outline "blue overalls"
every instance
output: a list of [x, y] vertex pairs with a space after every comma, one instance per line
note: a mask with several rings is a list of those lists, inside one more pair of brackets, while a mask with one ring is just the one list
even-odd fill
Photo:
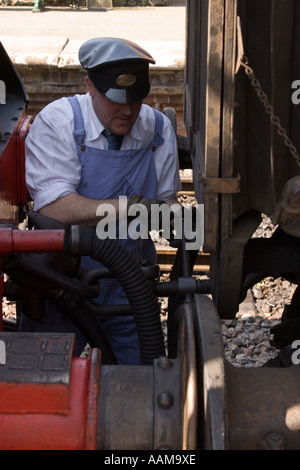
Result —
[[[75, 122], [74, 127], [74, 136], [77, 146], [77, 151], [81, 166], [81, 181], [77, 191], [80, 195], [90, 198], [102, 200], [124, 196], [130, 197], [135, 194], [148, 198], [157, 198], [157, 178], [154, 157], [156, 148], [164, 142], [162, 135], [163, 127], [163, 118], [160, 112], [153, 109], [155, 116], [155, 129], [153, 138], [146, 148], [138, 150], [101, 150], [85, 146], [85, 133], [83, 117], [79, 102], [76, 97], [68, 98], [73, 110]], [[109, 336], [119, 363], [136, 364], [140, 362], [139, 348], [135, 322], [132, 316], [119, 316], [117, 317], [97, 317]], [[109, 305], [124, 304], [128, 303], [124, 292], [119, 283], [114, 279], [101, 279], [102, 288], [101, 293], [97, 301], [102, 304]], [[155, 260], [155, 247], [150, 241], [152, 254], [149, 253], [149, 240], [133, 240], [129, 238], [125, 240], [118, 240], [138, 259], [145, 258]], [[84, 256], [82, 260], [82, 266], [89, 270], [101, 267], [100, 263]]]

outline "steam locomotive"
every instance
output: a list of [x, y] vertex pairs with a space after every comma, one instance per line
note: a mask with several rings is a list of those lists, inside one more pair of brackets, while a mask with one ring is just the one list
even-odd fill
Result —
[[[26, 113], [28, 99], [23, 85], [4, 48], [0, 45], [1, 83], [5, 83], [5, 105], [1, 104], [0, 127], [0, 296], [14, 299], [25, 314], [39, 319], [45, 298], [56, 299], [84, 333], [92, 350], [88, 357], [74, 357], [74, 338], [72, 334], [26, 333], [7, 331], [1, 317], [0, 348], [0, 449], [70, 449], [188, 451], [211, 450], [299, 449], [300, 409], [299, 367], [291, 363], [286, 367], [260, 368], [235, 368], [225, 360], [220, 320], [234, 318], [247, 292], [255, 283], [269, 275], [286, 277], [299, 285], [299, 180], [299, 108], [293, 94], [300, 78], [299, 40], [300, 6], [296, 0], [188, 0], [184, 111], [186, 137], [178, 136], [180, 168], [192, 168], [197, 201], [204, 206], [204, 252], [210, 253], [210, 272], [208, 284], [195, 279], [193, 269], [196, 253], [188, 252], [183, 244], [177, 251], [169, 283], [161, 284], [158, 279], [159, 267], [146, 262], [137, 266], [130, 257], [111, 241], [101, 242], [91, 233], [83, 233], [80, 227], [67, 227], [39, 217], [30, 211], [24, 176], [24, 141], [32, 120]], [[95, 326], [95, 316], [108, 310], [97, 311], [92, 301], [98, 290], [93, 278], [77, 276], [82, 254], [92, 255], [107, 267], [106, 275], [116, 277], [125, 288], [140, 337], [143, 362], [142, 366], [121, 366], [112, 362], [108, 351]], [[284, 352], [298, 338], [298, 292], [297, 288], [289, 311], [274, 335]], [[168, 353], [165, 354], [162, 330], [157, 328], [158, 296], [169, 296], [168, 325]], [[278, 227], [271, 238], [252, 237], [265, 213]], [[71, 307], [73, 294], [82, 298], [80, 312]], [[19, 225], [27, 218], [35, 229], [24, 229]], [[142, 304], [137, 298], [136, 290], [144, 292]], [[127, 263], [118, 263], [124, 256]], [[125, 282], [129, 275], [132, 283]]]

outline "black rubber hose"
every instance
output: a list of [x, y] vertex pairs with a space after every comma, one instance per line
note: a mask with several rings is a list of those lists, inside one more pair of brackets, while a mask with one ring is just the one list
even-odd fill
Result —
[[87, 340], [90, 347], [93, 348], [99, 348], [101, 351], [101, 362], [106, 365], [114, 365], [118, 364], [114, 351], [106, 334], [92, 313], [88, 312], [81, 304], [77, 297], [67, 291], [57, 302], [59, 308], [80, 330]]
[[[133, 314], [136, 324], [140, 347], [142, 364], [152, 364], [154, 359], [165, 355], [163, 335], [160, 319], [160, 312], [159, 305], [149, 282], [144, 276], [138, 261], [121, 245], [115, 240], [108, 239], [100, 240], [97, 236], [95, 230], [85, 227], [79, 227], [79, 251], [82, 256], [90, 256], [91, 258], [100, 262], [107, 267], [120, 284], [125, 292]], [[72, 254], [72, 244], [68, 238], [66, 229], [66, 239], [65, 250], [67, 254]]]

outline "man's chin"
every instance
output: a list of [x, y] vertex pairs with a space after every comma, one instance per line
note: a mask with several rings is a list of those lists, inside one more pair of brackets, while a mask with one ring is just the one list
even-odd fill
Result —
[[131, 129], [133, 125], [134, 124], [130, 121], [129, 120], [115, 119], [113, 123], [112, 124], [112, 132], [117, 135], [126, 135]]
[[112, 129], [112, 133], [116, 135], [124, 136], [130, 132], [132, 126], [126, 126], [122, 127], [116, 127]]

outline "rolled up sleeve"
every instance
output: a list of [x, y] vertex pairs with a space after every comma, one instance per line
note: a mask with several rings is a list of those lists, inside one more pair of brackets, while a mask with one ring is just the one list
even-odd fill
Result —
[[72, 132], [72, 112], [62, 111], [61, 106], [69, 107], [68, 103], [59, 103], [58, 107], [53, 106], [45, 109], [35, 118], [25, 142], [25, 152], [26, 182], [28, 191], [34, 203], [34, 210], [38, 210], [44, 206], [49, 204], [57, 199], [69, 194], [75, 192], [80, 182], [81, 169]]

